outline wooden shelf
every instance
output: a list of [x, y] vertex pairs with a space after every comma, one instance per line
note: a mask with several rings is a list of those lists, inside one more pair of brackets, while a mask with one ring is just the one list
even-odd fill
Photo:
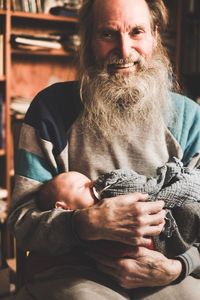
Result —
[[48, 14], [38, 13], [29, 13], [18, 11], [20, 12], [11, 12], [11, 17], [25, 19], [33, 19], [43, 21], [59, 22], [70, 23], [78, 23], [78, 18], [73, 17], [61, 16], [56, 16]]
[[6, 15], [6, 11], [4, 10], [0, 10], [0, 15]]

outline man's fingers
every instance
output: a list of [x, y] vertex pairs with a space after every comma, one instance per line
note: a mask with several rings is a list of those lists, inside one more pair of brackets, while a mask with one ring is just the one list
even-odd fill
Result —
[[165, 210], [161, 210], [161, 211], [155, 214], [139, 216], [134, 217], [136, 218], [136, 222], [135, 226], [145, 226], [149, 225], [152, 226], [156, 225], [165, 224], [165, 220], [166, 212]]
[[161, 211], [156, 214], [151, 215], [149, 216], [151, 219], [151, 225], [154, 225], [165, 224], [166, 210], [162, 209]]
[[133, 240], [135, 239], [137, 244], [134, 244], [139, 246], [140, 244], [137, 243], [137, 240], [141, 239], [142, 241], [143, 237], [145, 241], [145, 237], [157, 236], [158, 235], [162, 232], [164, 225], [164, 223], [160, 223], [162, 224], [151, 226], [145, 226], [141, 228], [136, 228], [134, 231], [133, 236]]
[[138, 248], [138, 246], [143, 247], [152, 248], [152, 239], [147, 237], [137, 237], [136, 239], [136, 237], [132, 239], [131, 243], [133, 246], [137, 246]]
[[162, 232], [164, 225], [165, 224], [160, 224], [156, 226], [150, 226], [145, 229], [145, 235], [150, 236], [157, 236]]
[[138, 217], [140, 216], [153, 215], [158, 213], [163, 210], [164, 205], [164, 201], [160, 200], [162, 201], [156, 201], [154, 202], [150, 201], [140, 202], [140, 201], [133, 203], [132, 204], [130, 207], [131, 210], [133, 215]]
[[147, 248], [151, 248], [152, 246], [152, 244], [153, 242], [151, 238], [140, 237], [142, 238], [135, 239], [135, 246], [145, 247]]
[[151, 214], [155, 214], [159, 212], [163, 209], [165, 203], [163, 202], [165, 201], [160, 200], [158, 201], [150, 201], [145, 203], [144, 206], [144, 213], [147, 212], [145, 213]]

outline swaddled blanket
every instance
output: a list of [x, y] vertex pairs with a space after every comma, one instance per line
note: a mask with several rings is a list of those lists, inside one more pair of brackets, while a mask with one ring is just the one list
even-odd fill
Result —
[[165, 209], [167, 210], [165, 227], [162, 233], [159, 237], [155, 237], [154, 241], [156, 248], [168, 257], [173, 257], [184, 252], [194, 244], [200, 242], [200, 169], [192, 169], [183, 166], [181, 162], [174, 157], [174, 161], [167, 163], [162, 167], [158, 168], [156, 177], [148, 177], [140, 175], [132, 170], [119, 169], [103, 175], [98, 178], [94, 185], [94, 189], [95, 193], [99, 199], [136, 192], [148, 193], [150, 201], [164, 200], [165, 204]]

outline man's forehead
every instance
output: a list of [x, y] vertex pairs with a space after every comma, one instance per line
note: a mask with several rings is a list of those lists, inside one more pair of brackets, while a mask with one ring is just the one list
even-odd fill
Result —
[[94, 19], [94, 23], [98, 26], [108, 26], [115, 23], [125, 23], [130, 26], [137, 26], [140, 24], [149, 24], [150, 20], [150, 12], [147, 3], [143, 0], [95, 0], [93, 8]]

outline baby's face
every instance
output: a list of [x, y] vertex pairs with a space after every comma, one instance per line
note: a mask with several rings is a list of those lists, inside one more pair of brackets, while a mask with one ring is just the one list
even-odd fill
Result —
[[92, 190], [92, 182], [89, 178], [82, 174], [77, 172], [69, 172], [68, 175], [66, 182], [67, 186], [66, 187], [68, 191], [67, 201], [70, 209], [86, 208], [94, 204], [94, 200]]

